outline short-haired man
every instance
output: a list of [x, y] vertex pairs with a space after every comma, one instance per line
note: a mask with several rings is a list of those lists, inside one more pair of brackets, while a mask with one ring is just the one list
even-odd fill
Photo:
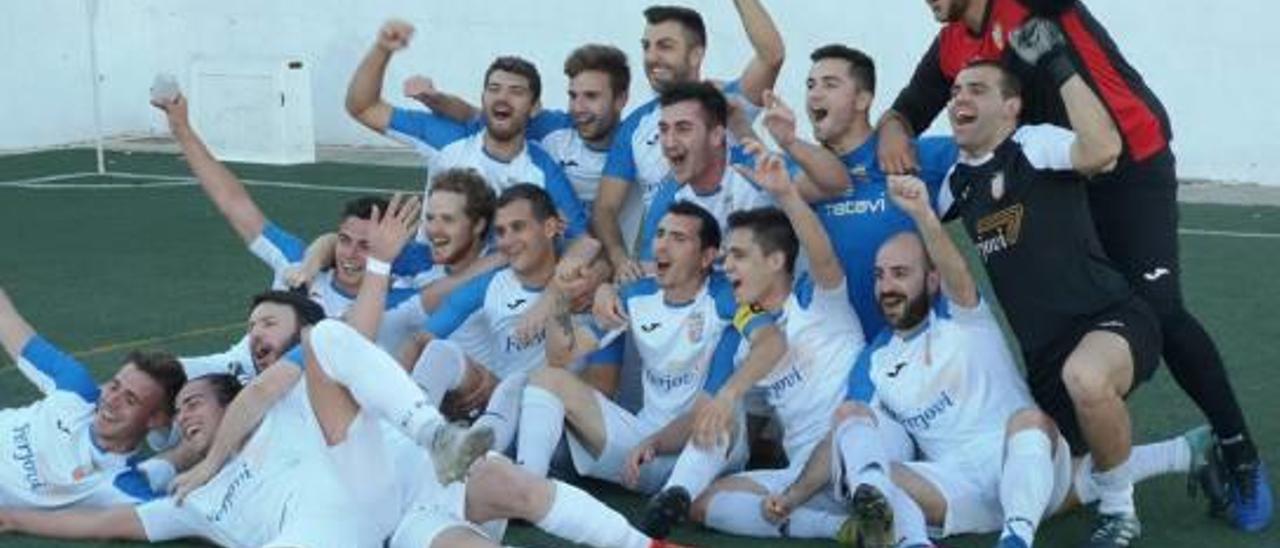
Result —
[[[730, 327], [738, 308], [728, 279], [713, 268], [722, 239], [718, 221], [700, 206], [683, 200], [669, 206], [653, 241], [657, 275], [625, 285], [618, 296], [608, 291], [597, 292], [597, 306], [620, 315], [630, 343], [636, 346], [642, 369], [643, 406], [634, 415], [572, 376], [549, 368], [534, 373], [523, 394], [517, 455], [522, 465], [536, 474], [546, 475], [557, 442], [566, 429], [575, 468], [581, 474], [618, 483], [644, 494], [655, 493], [667, 479], [686, 440], [690, 412], [715, 394], [731, 373], [740, 335]], [[548, 349], [577, 354], [587, 353], [618, 332], [607, 332], [596, 323], [575, 324], [562, 308], [548, 334]], [[780, 341], [780, 337], [755, 336], [758, 329], [777, 329], [763, 322], [743, 327], [752, 343], [752, 352], [782, 354], [766, 346]], [[735, 469], [745, 462], [746, 444], [737, 444], [729, 467]]]
[[[977, 248], [1024, 355], [1031, 392], [1039, 406], [1052, 418], [1074, 450], [1091, 452], [1096, 466], [1092, 476], [1100, 488], [1099, 518], [1090, 546], [1127, 546], [1140, 535], [1129, 463], [1131, 445], [1130, 420], [1124, 397], [1152, 374], [1158, 363], [1161, 336], [1157, 319], [1103, 252], [1089, 213], [1086, 177], [1112, 169], [1122, 149], [1121, 137], [1102, 103], [1066, 59], [1059, 90], [1074, 132], [1050, 125], [1017, 126], [1022, 105], [1019, 79], [996, 62], [980, 62], [958, 72], [948, 113], [961, 156], [938, 203], [950, 218], [960, 219]], [[1058, 29], [1053, 22], [1036, 18], [1015, 33], [1012, 46], [1031, 59], [1046, 58]]]
[[1233, 526], [1246, 531], [1260, 531], [1271, 522], [1274, 502], [1269, 481], [1213, 338], [1186, 307], [1181, 292], [1177, 226], [1178, 222], [1177, 183], [1170, 119], [1157, 96], [1121, 52], [1112, 36], [1080, 0], [930, 0], [928, 4], [935, 19], [943, 25], [928, 51], [922, 57], [911, 80], [882, 119], [879, 157], [887, 172], [902, 173], [915, 164], [907, 136], [924, 130], [947, 104], [950, 89], [964, 65], [974, 58], [998, 62], [1015, 72], [1026, 84], [1022, 111], [1025, 122], [1073, 127], [1058, 88], [1069, 71], [1052, 69], [1053, 64], [1065, 68], [1069, 63], [1030, 64], [1015, 54], [1013, 32], [1033, 16], [1056, 21], [1065, 31], [1053, 57], [1078, 62], [1083, 81], [1102, 101], [1122, 140], [1116, 167], [1087, 188], [1091, 216], [1103, 251], [1158, 316], [1162, 333], [1162, 355], [1174, 379], [1208, 418], [1222, 446], [1223, 473], [1229, 480], [1229, 505], [1210, 509], [1224, 513]]
[[[653, 198], [671, 167], [660, 143], [660, 104], [656, 97], [631, 112], [622, 123], [612, 143], [592, 214], [594, 233], [601, 241], [619, 279], [630, 280], [642, 276], [639, 266], [632, 258], [634, 249], [647, 252], [648, 244], [635, 245], [633, 233], [623, 233], [620, 222], [629, 193], [638, 192], [641, 197], [642, 215], [648, 216]], [[702, 81], [701, 70], [707, 47], [707, 34], [701, 15], [693, 9], [679, 6], [657, 5], [644, 10], [646, 25], [641, 43], [644, 53], [645, 74], [653, 91], [659, 95], [677, 84]], [[738, 78], [724, 85], [725, 92], [743, 99], [751, 105], [763, 105], [763, 91], [774, 86], [785, 56], [781, 35], [759, 0], [735, 0], [734, 4], [755, 54]], [[661, 216], [665, 206], [652, 215]]]
[[560, 166], [544, 149], [528, 146], [526, 133], [530, 119], [539, 106], [541, 79], [535, 66], [522, 58], [511, 56], [498, 57], [485, 71], [482, 99], [483, 120], [460, 123], [433, 113], [392, 107], [380, 97], [386, 67], [393, 53], [407, 47], [414, 30], [408, 22], [391, 19], [380, 29], [377, 40], [353, 75], [346, 101], [348, 114], [367, 127], [410, 144], [425, 156], [428, 172], [433, 173], [452, 167], [469, 167], [478, 170], [497, 193], [519, 183], [530, 183], [547, 190], [567, 227], [566, 236], [572, 239], [587, 232], [587, 216]]
[[[844, 397], [847, 377], [864, 342], [857, 318], [850, 305], [843, 270], [814, 212], [800, 195], [778, 154], [765, 153], [760, 143], [750, 143], [758, 158], [754, 175], [782, 207], [737, 211], [730, 216], [724, 267], [737, 299], [758, 313], [773, 315], [786, 338], [787, 353], [779, 360], [760, 364], [744, 362], [725, 384], [709, 407], [723, 414], [727, 407], [739, 405], [748, 388], [760, 390], [783, 430], [782, 444], [791, 465], [785, 469], [748, 471], [713, 482], [723, 466], [726, 446], [721, 442], [708, 444], [706, 436], [695, 436], [695, 442], [685, 449], [665, 488], [648, 503], [641, 529], [660, 539], [687, 516], [714, 528], [739, 533], [754, 532], [763, 497], [794, 480], [829, 428], [829, 417]], [[796, 274], [796, 262], [802, 245], [810, 260], [809, 273]]]
[[[848, 293], [867, 340], [874, 338], [885, 326], [874, 297], [872, 272], [875, 251], [888, 236], [913, 227], [911, 220], [888, 199], [886, 176], [875, 161], [877, 139], [868, 118], [876, 90], [876, 68], [873, 60], [862, 51], [840, 44], [830, 44], [815, 49], [810, 56], [812, 63], [806, 82], [805, 109], [813, 128], [813, 138], [826, 150], [838, 156], [849, 176], [849, 185], [827, 188], [798, 179], [802, 193], [816, 211], [831, 239], [846, 274]], [[915, 142], [921, 167], [918, 173], [935, 197], [956, 156], [955, 144], [948, 138], [925, 137]], [[765, 126], [792, 162], [800, 163], [812, 154], [795, 135], [793, 115], [786, 111], [781, 125], [771, 109], [765, 115]]]
[[129, 352], [118, 371], [100, 387], [82, 364], [35, 332], [15, 308], [6, 293], [0, 288], [0, 341], [20, 372], [38, 388], [44, 397], [27, 406], [0, 411], [0, 426], [6, 434], [0, 441], [0, 453], [6, 457], [0, 462], [0, 507], [51, 509], [69, 507], [89, 507], [138, 502], [150, 498], [149, 481], [136, 469], [141, 460], [139, 448], [150, 430], [169, 425], [174, 412], [174, 396], [186, 378], [177, 359], [165, 352]]

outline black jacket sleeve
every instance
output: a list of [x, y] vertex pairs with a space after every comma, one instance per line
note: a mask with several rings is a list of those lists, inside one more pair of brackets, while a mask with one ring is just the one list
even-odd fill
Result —
[[950, 83], [945, 77], [942, 71], [939, 57], [940, 53], [940, 37], [937, 37], [918, 64], [912, 77], [906, 88], [901, 91], [892, 106], [892, 110], [904, 118], [910, 125], [914, 133], [918, 135], [929, 127], [933, 120], [946, 105], [950, 97]]
[[1078, 0], [1019, 0], [1032, 14], [1040, 16], [1053, 17], [1057, 17], [1075, 5]]

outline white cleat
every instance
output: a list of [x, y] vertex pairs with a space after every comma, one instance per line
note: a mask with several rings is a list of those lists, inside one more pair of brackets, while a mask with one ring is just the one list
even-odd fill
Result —
[[458, 481], [465, 477], [472, 463], [490, 450], [494, 442], [494, 432], [489, 426], [483, 425], [463, 426], [459, 424], [449, 424], [438, 428], [432, 439], [430, 450], [438, 480], [443, 486]]

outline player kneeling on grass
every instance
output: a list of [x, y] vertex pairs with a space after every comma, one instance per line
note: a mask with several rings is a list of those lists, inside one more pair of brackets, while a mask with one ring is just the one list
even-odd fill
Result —
[[[652, 494], [667, 480], [679, 451], [688, 438], [690, 410], [704, 400], [703, 390], [712, 395], [731, 372], [733, 354], [737, 349], [738, 334], [732, 333], [732, 343], [722, 342], [721, 334], [730, 328], [737, 307], [728, 279], [713, 269], [721, 238], [717, 220], [698, 205], [683, 201], [673, 204], [663, 217], [653, 241], [657, 275], [624, 285], [620, 295], [609, 285], [596, 292], [596, 308], [602, 315], [598, 322], [575, 322], [565, 306], [556, 311], [554, 325], [547, 329], [547, 354], [586, 355], [596, 350], [602, 342], [625, 331], [636, 346], [642, 366], [643, 407], [633, 415], [572, 374], [551, 367], [534, 371], [522, 398], [517, 455], [522, 466], [541, 477], [547, 473], [553, 453], [567, 425], [570, 452], [578, 473], [624, 485], [641, 493]], [[745, 460], [745, 447], [740, 447], [732, 466], [737, 469]], [[600, 324], [621, 325], [620, 330], [606, 333]], [[717, 351], [718, 344], [730, 344], [727, 348]]]
[[[790, 528], [779, 529], [764, 520], [758, 511], [765, 496], [797, 478], [811, 451], [821, 442], [828, 428], [828, 418], [843, 399], [847, 377], [863, 344], [861, 328], [847, 296], [845, 274], [819, 221], [786, 172], [782, 158], [754, 142], [747, 145], [758, 158], [753, 179], [759, 182], [781, 206], [732, 213], [724, 268], [739, 303], [749, 303], [754, 313], [772, 315], [785, 335], [786, 353], [779, 359], [758, 363], [744, 362], [702, 413], [727, 417], [748, 387], [761, 390], [784, 432], [782, 444], [792, 465], [785, 469], [747, 471], [711, 483], [722, 470], [728, 446], [728, 436], [704, 436], [707, 430], [725, 430], [718, 422], [711, 429], [699, 424], [701, 443], [686, 447], [667, 485], [646, 507], [641, 527], [654, 536], [665, 537], [672, 526], [688, 516], [711, 527], [732, 533], [766, 536], [833, 537], [847, 517], [838, 501], [817, 502], [802, 514], [809, 519], [793, 520]], [[796, 275], [794, 266], [802, 244], [809, 257], [810, 273]]]
[[163, 352], [130, 352], [117, 372], [104, 384], [98, 385], [83, 365], [36, 333], [15, 308], [5, 292], [0, 288], [0, 341], [23, 375], [41, 391], [44, 397], [27, 406], [0, 410], [0, 429], [6, 433], [0, 443], [0, 507], [45, 509], [96, 506], [136, 502], [150, 498], [149, 480], [140, 470], [140, 446], [150, 430], [168, 426], [173, 415], [174, 396], [186, 378], [175, 357]]
[[[890, 177], [890, 198], [916, 222], [919, 232], [902, 232], [884, 242], [876, 256], [876, 295], [888, 327], [863, 353], [853, 378], [870, 376], [875, 395], [852, 380], [847, 402], [838, 411], [833, 435], [835, 467], [830, 449], [815, 450], [802, 478], [771, 496], [760, 512], [780, 526], [786, 525], [815, 493], [824, 492], [833, 472], [836, 494], [849, 500], [855, 518], [840, 539], [863, 546], [931, 546], [926, 524], [947, 535], [1001, 531], [1000, 547], [1030, 546], [1040, 519], [1080, 503], [1097, 501], [1097, 489], [1086, 457], [1073, 481], [1071, 451], [1052, 419], [1036, 408], [988, 304], [981, 297], [961, 255], [932, 211], [925, 183], [914, 177]], [[1211, 441], [1206, 428], [1198, 428], [1181, 438], [1136, 448], [1130, 462], [1136, 479], [1200, 466]], [[916, 448], [924, 458], [913, 459]]]

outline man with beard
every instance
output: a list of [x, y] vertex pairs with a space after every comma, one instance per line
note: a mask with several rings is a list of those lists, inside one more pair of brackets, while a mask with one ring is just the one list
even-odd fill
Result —
[[[652, 199], [671, 168], [659, 142], [660, 102], [656, 97], [630, 113], [620, 126], [612, 142], [592, 215], [594, 233], [601, 241], [619, 280], [639, 279], [643, 273], [632, 256], [635, 234], [623, 233], [620, 221], [629, 193], [638, 192], [641, 198], [642, 217], [659, 217], [666, 211], [664, 205], [651, 214]], [[655, 94], [661, 94], [678, 84], [702, 81], [701, 69], [707, 47], [707, 34], [701, 14], [687, 7], [660, 5], [647, 8], [644, 13], [646, 24], [642, 40], [645, 74]], [[741, 106], [763, 105], [763, 91], [773, 87], [784, 60], [784, 46], [780, 34], [759, 0], [735, 0], [734, 4], [755, 54], [738, 78], [725, 84], [724, 92], [742, 101]], [[634, 248], [645, 253], [650, 250], [648, 244], [642, 243]]]
[[[617, 295], [609, 291], [596, 292], [598, 306], [614, 311], [637, 350], [641, 364], [642, 408], [634, 415], [567, 373], [548, 368], [533, 373], [523, 395], [517, 456], [523, 466], [538, 475], [546, 475], [556, 444], [567, 430], [572, 459], [579, 474], [615, 482], [644, 494], [652, 494], [666, 481], [687, 438], [693, 411], [708, 403], [731, 373], [740, 335], [730, 327], [738, 308], [728, 280], [713, 267], [721, 241], [719, 223], [705, 210], [689, 201], [674, 203], [663, 217], [655, 240], [656, 276], [630, 283]], [[548, 328], [548, 349], [582, 356], [619, 332], [607, 332], [594, 322], [575, 322], [565, 305], [556, 311], [556, 324]], [[754, 316], [750, 325], [742, 325], [756, 359], [772, 362], [782, 355], [781, 334], [762, 316]], [[727, 467], [737, 469], [745, 462], [746, 444], [738, 443]]]
[[39, 389], [44, 397], [25, 407], [0, 410], [0, 456], [0, 507], [52, 509], [75, 506], [102, 506], [150, 499], [148, 480], [138, 471], [140, 446], [151, 429], [168, 426], [173, 415], [174, 396], [186, 378], [176, 358], [164, 352], [129, 352], [118, 371], [102, 385], [97, 385], [83, 365], [35, 332], [14, 306], [6, 293], [0, 288], [0, 341], [20, 372]]
[[[757, 158], [754, 176], [783, 209], [761, 208], [731, 213], [724, 267], [737, 301], [754, 313], [774, 316], [786, 340], [786, 351], [780, 360], [760, 362], [743, 361], [709, 404], [700, 411], [693, 441], [684, 449], [668, 482], [646, 507], [640, 527], [651, 535], [663, 539], [674, 525], [688, 517], [707, 526], [738, 534], [760, 534], [761, 499], [797, 478], [810, 453], [828, 432], [829, 418], [843, 398], [849, 371], [864, 343], [857, 318], [848, 301], [845, 276], [826, 233], [787, 172], [780, 155], [765, 152], [759, 142], [748, 145]], [[753, 470], [712, 482], [724, 468], [729, 446], [725, 420], [741, 402], [748, 389], [760, 392], [784, 432], [781, 443], [791, 466], [783, 469]], [[835, 500], [806, 520], [797, 520], [788, 534], [802, 537], [821, 536], [823, 531], [837, 529], [846, 517]], [[796, 273], [796, 261], [802, 246], [810, 262], [809, 273]]]
[[1161, 353], [1175, 380], [1208, 418], [1220, 443], [1224, 476], [1230, 481], [1228, 507], [1215, 506], [1235, 527], [1248, 531], [1260, 531], [1270, 522], [1273, 509], [1271, 487], [1214, 341], [1197, 319], [1186, 309], [1181, 293], [1177, 230], [1178, 211], [1175, 160], [1171, 147], [1171, 125], [1162, 103], [1123, 56], [1107, 31], [1079, 0], [926, 0], [935, 18], [944, 25], [910, 80], [880, 124], [880, 163], [890, 174], [910, 171], [916, 164], [907, 136], [924, 131], [947, 103], [951, 86], [967, 63], [975, 59], [997, 61], [1015, 72], [1025, 84], [1023, 118], [1028, 123], [1069, 127], [1068, 111], [1057, 90], [1065, 71], [1027, 63], [1014, 54], [1012, 33], [1031, 16], [1052, 18], [1065, 33], [1054, 58], [1077, 65], [1083, 82], [1099, 97], [1121, 137], [1121, 152], [1116, 167], [1088, 186], [1089, 209], [1103, 250], [1141, 297], [1149, 303], [1159, 319], [1163, 345]]
[[407, 47], [414, 31], [413, 25], [403, 21], [390, 20], [380, 29], [377, 40], [352, 77], [346, 100], [347, 112], [364, 126], [414, 146], [426, 159], [427, 171], [432, 174], [451, 167], [468, 167], [479, 170], [497, 194], [519, 183], [530, 183], [547, 190], [567, 227], [566, 234], [571, 240], [587, 231], [586, 215], [561, 167], [541, 148], [527, 146], [526, 132], [532, 114], [538, 107], [541, 89], [540, 77], [535, 66], [520, 57], [506, 56], [497, 58], [486, 70], [482, 98], [483, 119], [464, 124], [432, 113], [394, 108], [380, 98], [386, 67], [393, 53]]
[[[861, 51], [841, 44], [830, 44], [817, 48], [810, 56], [812, 63], [806, 82], [806, 110], [813, 127], [813, 137], [823, 148], [839, 157], [849, 175], [851, 184], [827, 188], [815, 184], [801, 187], [802, 194], [816, 211], [832, 241], [846, 275], [849, 295], [867, 340], [871, 340], [886, 326], [875, 299], [873, 272], [875, 253], [881, 243], [891, 235], [913, 227], [912, 220], [888, 199], [886, 175], [875, 162], [877, 139], [868, 118], [876, 88], [876, 69], [873, 60]], [[925, 137], [915, 142], [921, 167], [918, 173], [935, 197], [956, 156], [955, 144], [948, 138]], [[804, 142], [796, 138], [794, 115], [779, 102], [781, 108], [765, 111], [764, 125], [793, 164], [805, 160]]]

